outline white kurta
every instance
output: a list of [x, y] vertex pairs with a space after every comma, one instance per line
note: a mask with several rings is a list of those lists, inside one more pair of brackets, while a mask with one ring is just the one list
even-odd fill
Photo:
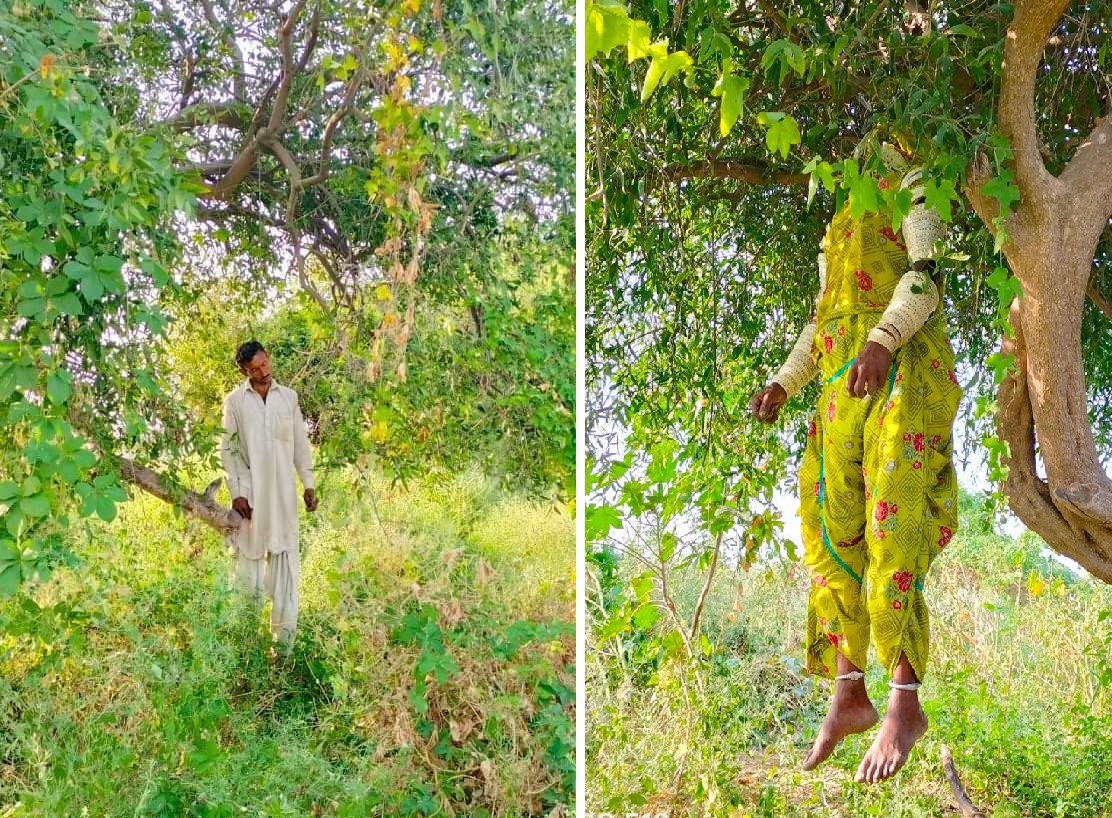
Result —
[[232, 499], [244, 496], [252, 507], [252, 519], [243, 521], [234, 537], [234, 544], [240, 558], [259, 559], [268, 553], [298, 552], [298, 496], [294, 480], [294, 470], [299, 476], [304, 488], [315, 488], [307, 433], [296, 391], [272, 381], [265, 400], [251, 388], [249, 380], [227, 394], [223, 406], [223, 434], [220, 447], [221, 459], [227, 474]]

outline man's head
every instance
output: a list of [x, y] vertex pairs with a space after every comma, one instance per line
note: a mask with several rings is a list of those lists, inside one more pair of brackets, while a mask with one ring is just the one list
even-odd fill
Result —
[[237, 349], [235, 357], [236, 363], [241, 372], [247, 376], [252, 386], [262, 386], [269, 385], [271, 378], [269, 356], [262, 344], [255, 340], [250, 340], [240, 345]]

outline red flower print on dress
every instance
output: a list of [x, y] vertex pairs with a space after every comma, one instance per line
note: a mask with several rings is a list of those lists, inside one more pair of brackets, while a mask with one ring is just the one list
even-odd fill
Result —
[[960, 385], [953, 370], [951, 369], [949, 372], [949, 379], [956, 385]]
[[905, 593], [909, 590], [912, 580], [912, 574], [907, 571], [898, 571], [893, 574], [892, 579], [895, 583], [901, 592]]
[[812, 419], [809, 426], [807, 434], [809, 436], [815, 436], [817, 432], [817, 425], [816, 421]]
[[892, 608], [898, 610], [902, 608], [902, 604], [899, 599], [895, 599], [892, 603]]
[[898, 505], [894, 503], [889, 507], [889, 512], [893, 514], [898, 513]]
[[833, 421], [835, 417], [835, 405], [832, 400], [828, 405], [827, 410], [826, 417], [828, 421]]
[[875, 517], [877, 521], [884, 521], [887, 517], [889, 513], [889, 507], [887, 501], [878, 501], [875, 510]]
[[937, 369], [940, 365], [940, 361], [937, 359], [932, 359], [930, 365], [932, 369]]
[[895, 377], [895, 382], [899, 382], [903, 380], [903, 372], [898, 372], [896, 378]]
[[924, 438], [924, 434], [921, 432], [915, 432], [913, 439], [913, 446], [916, 451], [922, 451], [924, 447], [923, 444]]
[[931, 444], [936, 445], [940, 442], [941, 438], [941, 434], [934, 434], [931, 439]]
[[903, 436], [904, 441], [909, 442], [911, 441], [912, 437], [910, 432], [905, 432]]
[[819, 481], [816, 481], [814, 485], [814, 494], [817, 496], [819, 493], [820, 489], [820, 485]]
[[891, 227], [886, 226], [880, 229], [880, 232], [884, 237], [893, 242], [902, 249], [906, 250], [906, 244], [896, 234]]
[[858, 287], [863, 290], [871, 290], [873, 285], [871, 278], [864, 269], [859, 269], [854, 272], [857, 281]]
[[833, 337], [828, 335], [823, 335], [824, 350], [828, 353], [832, 351], [834, 343]]
[[823, 587], [827, 587], [827, 578], [823, 575], [816, 575], [813, 579], [814, 583]]
[[838, 329], [837, 334], [840, 336], [844, 336], [845, 332], [845, 327], [843, 326], [839, 326]]
[[839, 642], [839, 635], [832, 633], [828, 633], [827, 636], [828, 639], [832, 645], [837, 646]]
[[922, 465], [921, 461], [917, 460], [912, 463], [912, 468], [915, 469], [919, 469], [923, 466]]
[[879, 539], [882, 539], [886, 537], [887, 532], [883, 531], [876, 531], [875, 533], [875, 537]]
[[850, 230], [845, 231], [844, 237], [847, 239], [851, 238], [854, 232], [852, 229]]
[[938, 541], [938, 544], [940, 548], [945, 546], [952, 537], [952, 533], [951, 529], [945, 526], [940, 526], [940, 537]]

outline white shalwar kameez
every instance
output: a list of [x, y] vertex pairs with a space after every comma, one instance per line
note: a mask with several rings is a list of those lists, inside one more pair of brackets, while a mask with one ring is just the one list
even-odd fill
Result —
[[246, 380], [226, 396], [223, 406], [223, 430], [220, 451], [232, 498], [245, 497], [252, 510], [252, 519], [243, 521], [231, 538], [236, 557], [234, 575], [250, 593], [267, 594], [272, 604], [270, 622], [272, 634], [288, 648], [292, 643], [297, 622], [299, 559], [297, 492], [293, 472], [297, 472], [304, 489], [315, 488], [308, 438], [296, 391], [272, 380], [265, 401]]

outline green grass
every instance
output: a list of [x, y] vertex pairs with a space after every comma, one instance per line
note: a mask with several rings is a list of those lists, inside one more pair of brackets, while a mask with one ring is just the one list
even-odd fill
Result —
[[12, 597], [0, 606], [6, 633], [0, 642], [0, 816], [506, 816], [545, 815], [574, 799], [574, 528], [566, 513], [502, 492], [479, 474], [431, 478], [405, 492], [373, 479], [360, 496], [354, 476], [337, 477], [321, 487], [322, 503], [315, 516], [302, 514], [301, 612], [292, 656], [271, 661], [265, 613], [229, 586], [229, 558], [220, 539], [199, 523], [174, 517], [164, 503], [141, 495], [124, 505], [116, 521], [68, 532], [75, 558], [22, 600]]
[[[894, 780], [871, 786], [853, 783], [853, 775], [875, 732], [849, 738], [824, 765], [807, 774], [798, 769], [825, 713], [830, 688], [801, 674], [801, 642], [808, 582], [802, 565], [781, 563], [721, 574], [708, 601], [705, 622], [715, 652], [696, 667], [627, 650], [619, 658], [614, 640], [600, 647], [587, 635], [587, 809], [698, 816], [879, 816], [903, 818], [956, 815], [939, 759], [940, 744], [948, 744], [973, 802], [995, 818], [1056, 816], [1086, 818], [1112, 814], [1112, 588], [1091, 580], [1077, 580], [1039, 550], [1037, 538], [1028, 533], [1015, 540], [987, 533], [967, 497], [960, 532], [934, 564], [928, 582], [933, 658], [921, 695], [931, 726], [904, 769]], [[670, 577], [682, 616], [689, 617], [701, 578], [693, 574]], [[882, 714], [887, 682], [872, 653], [866, 681]]]

